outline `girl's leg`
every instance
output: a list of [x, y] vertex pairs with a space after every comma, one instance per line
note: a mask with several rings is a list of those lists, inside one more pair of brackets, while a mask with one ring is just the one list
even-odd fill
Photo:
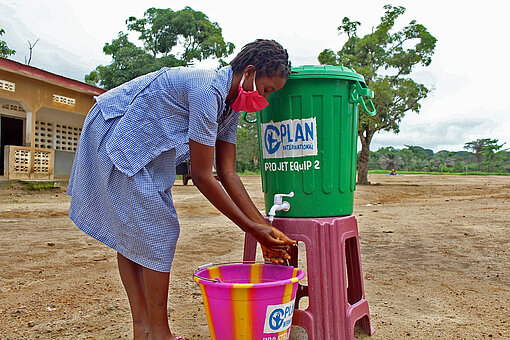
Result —
[[133, 332], [135, 340], [147, 340], [149, 333], [149, 317], [143, 277], [143, 267], [125, 257], [119, 253], [117, 253], [118, 267], [123, 284], [127, 293], [133, 319]]
[[149, 319], [150, 328], [149, 335], [149, 339], [153, 340], [166, 339], [164, 340], [175, 339], [170, 330], [168, 322], [167, 302], [168, 298], [169, 280], [169, 273], [155, 271], [147, 268], [143, 267], [143, 278], [145, 286], [146, 297]]

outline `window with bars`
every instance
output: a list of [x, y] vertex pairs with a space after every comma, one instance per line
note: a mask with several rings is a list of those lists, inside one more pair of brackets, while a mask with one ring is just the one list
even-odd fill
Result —
[[2, 104], [1, 107], [3, 109], [12, 111], [21, 112], [26, 112], [22, 107], [14, 104]]
[[68, 151], [75, 152], [78, 144], [78, 141], [82, 130], [83, 129], [67, 125], [52, 123], [50, 122], [36, 121], [35, 143], [35, 147], [51, 149], [63, 151]]
[[5, 80], [1, 80], [0, 78], [0, 89], [12, 92], [15, 92], [15, 83], [10, 82]]
[[15, 172], [27, 172], [29, 171], [30, 161], [30, 151], [28, 150], [18, 149], [16, 150], [15, 151], [15, 157], [14, 166], [13, 168]]
[[74, 106], [76, 102], [76, 99], [63, 96], [55, 94], [53, 94], [53, 102], [59, 103], [67, 105]]
[[77, 146], [81, 131], [81, 128], [78, 128], [64, 125], [56, 124], [55, 134], [57, 138], [56, 137], [55, 150], [72, 151], [76, 151]]
[[48, 122], [36, 121], [35, 136], [35, 148], [42, 148], [53, 149], [53, 140], [54, 136], [53, 129], [53, 124]]
[[37, 152], [36, 150], [34, 160], [34, 169], [33, 169], [35, 173], [48, 173], [50, 170], [50, 159], [51, 153], [47, 152]]

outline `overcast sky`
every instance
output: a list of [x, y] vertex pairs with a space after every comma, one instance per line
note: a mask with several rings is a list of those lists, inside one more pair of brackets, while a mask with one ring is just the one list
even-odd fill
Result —
[[[118, 31], [126, 31], [125, 20], [132, 15], [141, 19], [145, 10], [151, 7], [179, 10], [186, 6], [205, 13], [211, 21], [217, 22], [223, 30], [224, 39], [235, 44], [237, 53], [243, 45], [258, 38], [275, 39], [288, 49], [293, 65], [318, 64], [317, 55], [326, 48], [339, 50], [347, 38], [338, 34], [337, 28], [345, 16], [361, 22], [360, 35], [364, 35], [380, 22], [384, 4], [402, 5], [408, 9], [397, 23], [399, 29], [414, 19], [425, 26], [439, 41], [430, 67], [416, 71], [412, 78], [435, 90], [423, 102], [420, 114], [408, 113], [402, 122], [400, 134], [380, 133], [375, 136], [371, 146], [374, 151], [383, 146], [402, 148], [406, 145], [418, 145], [438, 151], [444, 149], [452, 151], [462, 150], [464, 143], [480, 138], [496, 138], [510, 146], [510, 104], [507, 99], [510, 87], [508, 12], [510, 7], [505, 0], [487, 0], [481, 3], [459, 0], [396, 1], [384, 0], [345, 1], [321, 0], [310, 1], [296, 0], [249, 1], [205, 0], [172, 1], [90, 0], [0, 0], [0, 25], [6, 32], [2, 39], [18, 53], [10, 58], [23, 63], [28, 56], [28, 41], [39, 41], [34, 49], [31, 65], [51, 72], [82, 81], [87, 74], [100, 64], [108, 64], [111, 60], [101, 52], [104, 44], [117, 37]], [[210, 62], [200, 66], [212, 66], [217, 65]]]

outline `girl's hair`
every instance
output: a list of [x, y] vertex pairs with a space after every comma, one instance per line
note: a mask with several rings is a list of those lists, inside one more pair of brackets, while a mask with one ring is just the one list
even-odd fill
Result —
[[254, 65], [257, 77], [266, 76], [268, 77], [279, 76], [286, 79], [291, 75], [291, 64], [288, 58], [288, 52], [280, 44], [273, 40], [259, 39], [244, 46], [241, 51], [230, 63], [234, 74], [241, 74], [248, 65]]

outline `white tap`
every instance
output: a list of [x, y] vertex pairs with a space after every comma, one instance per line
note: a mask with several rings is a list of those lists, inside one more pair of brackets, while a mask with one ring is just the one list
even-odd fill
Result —
[[295, 196], [293, 190], [291, 193], [287, 194], [275, 194], [274, 197], [274, 203], [269, 212], [268, 213], [268, 218], [271, 225], [273, 221], [275, 216], [276, 211], [288, 211], [290, 208], [290, 203], [286, 201], [283, 201], [283, 197], [291, 197]]

